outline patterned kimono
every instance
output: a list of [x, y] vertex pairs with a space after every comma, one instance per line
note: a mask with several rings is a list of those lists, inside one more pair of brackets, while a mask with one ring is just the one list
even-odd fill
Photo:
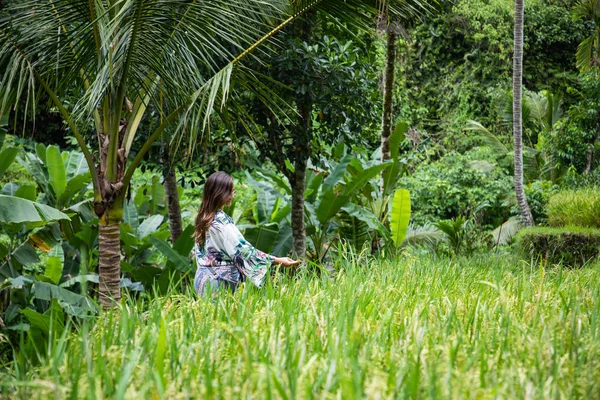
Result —
[[248, 242], [244, 238], [230, 217], [223, 210], [218, 210], [207, 233], [204, 248], [196, 243], [195, 250], [195, 255], [197, 266], [194, 283], [195, 291], [201, 296], [207, 292], [209, 287], [214, 291], [222, 286], [234, 291], [239, 284], [247, 279], [258, 287], [262, 286], [268, 269], [275, 258], [256, 249]]

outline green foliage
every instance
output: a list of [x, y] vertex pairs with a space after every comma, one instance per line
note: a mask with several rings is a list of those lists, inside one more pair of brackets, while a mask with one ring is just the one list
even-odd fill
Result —
[[540, 227], [526, 228], [519, 233], [517, 237], [518, 248], [523, 255], [528, 258], [532, 257], [540, 259], [549, 264], [561, 264], [571, 267], [578, 267], [597, 260], [600, 253], [600, 230], [573, 226], [557, 228]]
[[548, 203], [547, 208], [548, 221], [549, 225], [557, 227], [574, 226], [594, 228], [600, 228], [600, 190], [594, 189], [581, 189], [574, 191], [563, 191], [551, 197]]
[[481, 213], [481, 222], [484, 226], [489, 225], [496, 226], [508, 217], [509, 213], [505, 200], [507, 196], [511, 196], [513, 191], [512, 178], [495, 163], [494, 155], [488, 148], [477, 148], [463, 155], [455, 152], [450, 152], [439, 160], [426, 164], [419, 165], [412, 174], [401, 179], [400, 184], [411, 192], [413, 210], [412, 220], [419, 225], [428, 222], [433, 223], [441, 219], [448, 219], [470, 214], [477, 208], [484, 207]]
[[66, 209], [90, 197], [86, 195], [91, 182], [88, 166], [82, 153], [75, 151], [62, 151], [56, 145], [45, 146], [38, 144], [35, 148], [35, 152], [26, 152], [17, 160], [30, 172], [37, 184], [42, 196], [41, 202], [61, 210]]
[[22, 198], [10, 196], [0, 195], [0, 222], [7, 224], [26, 224], [31, 228], [45, 225], [55, 221], [64, 220], [68, 220], [69, 216], [58, 210], [40, 203], [33, 202]]
[[[463, 151], [473, 146], [473, 141], [459, 132], [467, 119], [476, 119], [485, 126], [501, 128], [495, 133], [509, 137], [510, 129], [502, 124], [502, 110], [496, 107], [498, 94], [510, 89], [512, 70], [513, 24], [513, 3], [502, 0], [460, 0], [445, 3], [444, 12], [410, 29], [410, 39], [404, 40], [400, 49], [402, 57], [399, 78], [399, 87], [396, 96], [402, 107], [400, 117], [419, 130], [422, 137], [434, 143], [442, 151], [446, 148]], [[578, 71], [575, 66], [574, 57], [579, 42], [590, 33], [589, 25], [582, 21], [573, 21], [571, 14], [574, 1], [537, 0], [525, 2], [524, 61], [524, 84], [535, 92], [543, 90], [564, 93], [575, 79]], [[572, 104], [574, 96], [566, 96], [566, 104]]]

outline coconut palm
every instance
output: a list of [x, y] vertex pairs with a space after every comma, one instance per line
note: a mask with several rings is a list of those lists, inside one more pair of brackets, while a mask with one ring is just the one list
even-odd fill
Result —
[[575, 7], [574, 12], [575, 18], [590, 19], [594, 22], [594, 29], [590, 36], [586, 38], [579, 44], [576, 55], [576, 66], [583, 72], [587, 72], [593, 67], [600, 67], [600, 0], [580, 0]]
[[514, 156], [514, 186], [523, 224], [530, 227], [534, 224], [532, 215], [525, 195], [523, 183], [523, 152], [522, 129], [522, 86], [523, 40], [524, 0], [515, 0], [514, 35], [513, 76], [513, 122]]
[[[45, 91], [62, 116], [83, 152], [91, 173], [94, 190], [94, 208], [99, 220], [99, 290], [103, 304], [108, 305], [120, 299], [120, 222], [123, 216], [123, 203], [134, 172], [155, 140], [165, 133], [174, 152], [185, 147], [193, 148], [210, 123], [211, 115], [218, 114], [232, 118], [243, 116], [245, 112], [239, 107], [223, 107], [226, 101], [234, 102], [239, 95], [250, 92], [262, 100], [272, 109], [279, 112], [281, 104], [258, 75], [244, 66], [243, 61], [261, 44], [286, 25], [316, 7], [345, 21], [371, 4], [366, 0], [270, 0], [222, 0], [200, 1], [168, 0], [30, 0], [15, 4], [7, 9], [7, 16], [0, 21], [0, 72], [0, 113], [0, 117], [22, 97], [27, 97], [27, 107], [21, 112], [33, 114], [38, 90]], [[135, 155], [130, 153], [143, 117], [149, 107], [159, 112], [160, 124], [143, 142]], [[94, 152], [88, 145], [94, 135], [97, 139], [97, 148]]]

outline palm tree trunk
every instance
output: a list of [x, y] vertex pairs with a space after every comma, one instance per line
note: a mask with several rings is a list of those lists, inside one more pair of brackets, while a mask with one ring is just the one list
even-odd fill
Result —
[[165, 190], [167, 203], [169, 222], [172, 243], [175, 243], [183, 231], [182, 227], [181, 210], [177, 184], [175, 171], [173, 167], [169, 165], [163, 172]]
[[397, 48], [397, 34], [388, 26], [387, 35], [387, 41], [386, 54], [385, 69], [383, 81], [383, 105], [382, 128], [381, 136], [382, 156], [382, 163], [390, 159], [389, 139], [392, 131], [393, 90], [394, 81], [395, 63]]
[[[113, 306], [120, 301], [121, 296], [120, 285], [120, 218], [111, 218], [104, 221], [101, 220], [99, 224], [99, 291], [101, 304], [106, 308]], [[109, 210], [108, 215], [119, 215], [118, 210]], [[122, 215], [122, 205], [120, 214]]]
[[515, 0], [514, 41], [513, 72], [513, 124], [514, 146], [514, 183], [517, 201], [519, 206], [522, 221], [525, 226], [534, 226], [534, 221], [524, 192], [523, 179], [523, 154], [522, 131], [522, 72], [523, 48], [524, 0]]

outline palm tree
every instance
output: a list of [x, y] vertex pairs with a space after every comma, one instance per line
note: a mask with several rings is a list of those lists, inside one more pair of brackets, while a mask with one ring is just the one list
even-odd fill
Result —
[[523, 180], [523, 153], [522, 130], [522, 73], [523, 51], [523, 31], [524, 9], [524, 0], [515, 0], [514, 39], [513, 72], [513, 124], [514, 146], [514, 183], [517, 201], [520, 211], [523, 224], [527, 226], [533, 226], [534, 222], [524, 191]]
[[[195, 147], [199, 132], [205, 131], [213, 114], [225, 114], [225, 101], [233, 101], [244, 92], [250, 92], [274, 108], [279, 105], [277, 98], [259, 76], [243, 66], [242, 61], [260, 45], [289, 23], [316, 7], [341, 18], [347, 18], [369, 2], [365, 0], [270, 0], [217, 0], [192, 2], [181, 0], [30, 0], [9, 7], [7, 18], [0, 20], [0, 71], [7, 71], [0, 75], [0, 117], [24, 95], [27, 99], [25, 113], [34, 111], [38, 88], [45, 91], [61, 114], [84, 155], [92, 175], [94, 209], [99, 219], [99, 290], [102, 303], [107, 307], [120, 299], [120, 222], [123, 216], [123, 201], [134, 173], [155, 140], [165, 132], [172, 132], [169, 145], [175, 153], [181, 146]], [[136, 154], [129, 154], [148, 106], [159, 111], [161, 123], [145, 140]], [[98, 143], [97, 152], [87, 146], [88, 131], [95, 131]], [[241, 107], [228, 107], [227, 115], [240, 118], [245, 115]]]
[[589, 71], [592, 67], [596, 67], [600, 68], [600, 0], [582, 0], [577, 3], [574, 10], [574, 14], [576, 18], [587, 19], [591, 19], [594, 23], [594, 29], [591, 35], [583, 40], [578, 47], [576, 55], [576, 66], [583, 72]]

